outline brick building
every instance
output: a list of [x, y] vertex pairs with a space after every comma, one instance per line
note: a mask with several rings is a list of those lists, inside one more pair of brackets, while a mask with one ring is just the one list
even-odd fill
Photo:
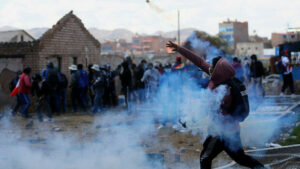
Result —
[[[63, 17], [50, 29], [44, 33], [40, 39], [29, 42], [10, 42], [0, 43], [0, 74], [4, 69], [15, 72], [21, 70], [25, 67], [30, 66], [34, 73], [39, 73], [46, 67], [46, 63], [50, 61], [64, 73], [69, 76], [69, 72], [68, 67], [72, 64], [82, 64], [85, 66], [96, 63], [100, 65], [101, 61], [100, 55], [101, 49], [101, 45], [98, 40], [95, 39], [84, 26], [80, 19], [71, 11]], [[8, 86], [5, 84], [1, 84], [2, 88], [4, 89]]]
[[231, 49], [235, 49], [238, 42], [249, 42], [248, 26], [248, 22], [246, 22], [232, 21], [228, 19], [228, 20], [221, 23], [219, 23], [219, 34], [220, 38], [225, 40], [231, 48]]
[[272, 33], [271, 42], [272, 42], [272, 46], [275, 47], [276, 47], [284, 43], [289, 42], [293, 42], [300, 41], [300, 32], [289, 32], [285, 33]]

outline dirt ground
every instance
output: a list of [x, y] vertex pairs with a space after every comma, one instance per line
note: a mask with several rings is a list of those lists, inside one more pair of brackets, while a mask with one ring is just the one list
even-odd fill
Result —
[[[117, 125], [125, 120], [129, 122], [135, 120], [135, 116], [129, 116], [125, 119], [115, 121], [115, 124], [98, 124], [96, 119], [101, 118], [101, 115], [73, 114], [66, 114], [54, 117], [52, 122], [39, 122], [35, 116], [31, 119], [25, 119], [21, 116], [9, 117], [2, 117], [10, 120], [10, 126], [2, 123], [0, 125], [1, 136], [19, 133], [18, 141], [27, 142], [34, 148], [43, 149], [47, 150], [49, 147], [48, 142], [58, 134], [64, 137], [76, 137], [78, 142], [87, 143], [96, 141], [98, 132], [108, 132], [110, 127], [114, 125]], [[175, 168], [183, 164], [188, 166], [190, 168], [199, 168], [199, 158], [202, 148], [200, 135], [193, 135], [187, 131], [183, 131], [175, 130], [171, 127], [163, 127], [153, 133], [149, 133], [149, 136], [156, 139], [146, 139], [140, 143], [146, 153], [149, 157], [158, 155], [164, 163], [165, 169], [171, 168]], [[214, 162], [215, 167], [230, 163], [231, 160], [225, 154], [221, 154]], [[148, 140], [157, 140], [152, 142]]]

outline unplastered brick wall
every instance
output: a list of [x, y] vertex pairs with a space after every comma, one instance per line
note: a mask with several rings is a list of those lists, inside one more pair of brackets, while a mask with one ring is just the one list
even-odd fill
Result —
[[[89, 34], [85, 29], [79, 19], [71, 16], [61, 28], [57, 28], [53, 33], [45, 38], [43, 38], [39, 46], [38, 53], [38, 59], [36, 60], [38, 63], [37, 70], [40, 72], [46, 67], [46, 63], [50, 61], [54, 63], [54, 66], [58, 67], [60, 61], [61, 71], [67, 75], [69, 72], [68, 68], [70, 65], [75, 63], [84, 65], [86, 70], [87, 69], [86, 65], [93, 64], [100, 64], [100, 55], [101, 49], [98, 41], [98, 45], [93, 38]], [[30, 61], [34, 58], [33, 56]]]

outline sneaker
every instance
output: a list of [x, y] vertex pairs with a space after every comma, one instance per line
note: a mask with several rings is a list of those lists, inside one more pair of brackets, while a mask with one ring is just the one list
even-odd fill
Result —
[[282, 91], [280, 94], [280, 96], [284, 96], [285, 95]]

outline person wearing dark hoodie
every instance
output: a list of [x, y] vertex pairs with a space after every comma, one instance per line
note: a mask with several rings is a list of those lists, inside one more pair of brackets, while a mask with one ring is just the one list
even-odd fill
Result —
[[239, 59], [236, 57], [234, 57], [233, 60], [232, 66], [233, 66], [236, 72], [236, 73], [235, 77], [240, 80], [240, 81], [244, 83], [244, 81], [245, 81], [243, 68], [241, 64]]
[[[211, 169], [212, 160], [220, 153], [224, 150], [227, 154], [239, 164], [247, 167], [256, 169], [265, 167], [262, 164], [253, 158], [245, 154], [241, 143], [240, 134], [240, 128], [239, 121], [231, 116], [232, 111], [230, 107], [238, 107], [232, 104], [233, 102], [233, 97], [230, 89], [230, 93], [225, 95], [223, 99], [222, 103], [216, 116], [219, 117], [213, 121], [215, 125], [209, 126], [209, 135], [206, 139], [204, 143], [200, 158], [200, 163], [201, 169]], [[193, 52], [170, 41], [166, 46], [173, 49], [172, 50], [178, 52], [199, 67], [205, 72], [210, 75], [210, 80], [208, 86], [209, 90], [214, 90], [220, 85], [227, 85], [227, 81], [235, 76], [235, 71], [231, 64], [225, 59], [219, 56], [213, 59], [211, 66], [203, 59], [199, 56], [193, 53]], [[213, 132], [215, 128], [219, 129], [217, 133]]]
[[28, 111], [29, 105], [30, 107], [31, 101], [29, 95], [30, 94], [32, 85], [30, 76], [31, 70], [31, 68], [30, 67], [26, 67], [23, 72], [21, 76], [20, 75], [19, 85], [19, 89], [18, 94], [21, 100], [21, 108], [20, 113], [24, 116], [22, 117], [28, 118], [30, 117]]
[[264, 75], [265, 72], [263, 66], [262, 62], [258, 60], [256, 55], [253, 55], [249, 58], [251, 58], [250, 71], [251, 81], [253, 85], [253, 90], [256, 95], [259, 95], [264, 96], [264, 90], [262, 84], [262, 79]]

